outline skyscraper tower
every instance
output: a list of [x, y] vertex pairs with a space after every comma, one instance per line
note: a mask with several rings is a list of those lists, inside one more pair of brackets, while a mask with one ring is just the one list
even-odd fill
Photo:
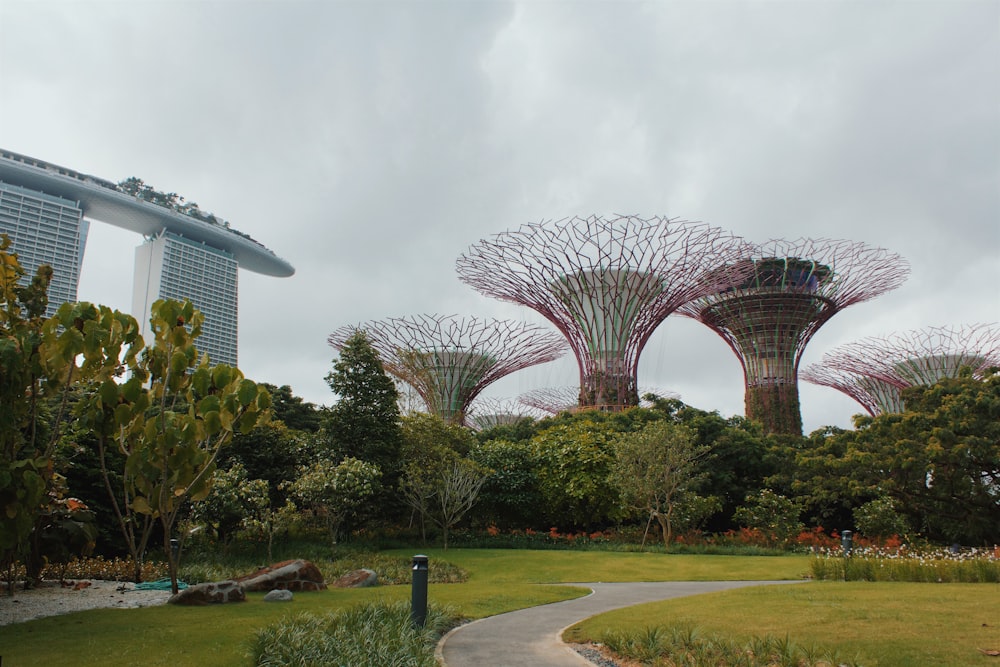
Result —
[[48, 293], [49, 301], [46, 314], [51, 317], [62, 303], [76, 301], [81, 264], [89, 227], [78, 202], [0, 181], [0, 232], [8, 235], [29, 280], [42, 264], [60, 268], [53, 273]]
[[190, 299], [206, 316], [198, 348], [209, 355], [213, 363], [237, 364], [238, 323], [237, 268], [242, 268], [266, 275], [284, 277], [292, 275], [295, 268], [251, 237], [230, 227], [228, 223], [193, 206], [180, 206], [163, 197], [150, 196], [151, 188], [134, 193], [126, 192], [116, 183], [6, 150], [0, 150], [0, 231], [12, 236], [12, 247], [30, 274], [41, 264], [49, 264], [55, 272], [49, 294], [49, 312], [53, 312], [63, 301], [77, 301], [77, 287], [86, 244], [89, 218], [141, 233], [147, 241], [136, 250], [132, 311], [148, 337], [150, 307], [158, 298]]
[[532, 325], [506, 320], [463, 318], [455, 316], [420, 315], [411, 317], [393, 318], [340, 328], [328, 337], [329, 344], [339, 350], [352, 335], [360, 330], [365, 331], [372, 346], [379, 354], [386, 371], [414, 387], [423, 399], [429, 412], [454, 423], [464, 424], [467, 408], [480, 392], [498, 379], [523, 368], [553, 360], [564, 354], [566, 345], [560, 336]]
[[[819, 328], [839, 311], [853, 304], [868, 300], [899, 286], [908, 275], [909, 265], [903, 258], [886, 250], [848, 241], [801, 239], [797, 241], [773, 240], [755, 247], [740, 263], [751, 271], [720, 289], [682, 305], [678, 312], [701, 322], [712, 329], [728, 343], [743, 365], [746, 388], [745, 400], [746, 418], [761, 422], [768, 433], [801, 434], [802, 426], [797, 380], [799, 361], [806, 345]], [[724, 267], [727, 276], [736, 276], [728, 267]]]
[[963, 368], [967, 368], [973, 377], [981, 377], [988, 368], [1000, 366], [1000, 328], [995, 324], [975, 324], [967, 326], [949, 326], [933, 327], [894, 334], [883, 338], [869, 337], [834, 349], [824, 355], [821, 362], [802, 369], [802, 379], [815, 384], [835, 388], [855, 399], [872, 415], [904, 412], [902, 390], [914, 386], [929, 386], [944, 378], [957, 378]]
[[[657, 326], [682, 303], [718, 289], [730, 272], [745, 274], [746, 268], [737, 264], [743, 241], [708, 225], [656, 217], [645, 219], [634, 216], [590, 217], [523, 225], [519, 230], [502, 233], [472, 245], [456, 262], [460, 279], [485, 295], [531, 307], [555, 325], [566, 338], [577, 359], [580, 373], [579, 406], [615, 410], [639, 404], [637, 370], [640, 353]], [[725, 267], [718, 273], [705, 271], [709, 267]]]

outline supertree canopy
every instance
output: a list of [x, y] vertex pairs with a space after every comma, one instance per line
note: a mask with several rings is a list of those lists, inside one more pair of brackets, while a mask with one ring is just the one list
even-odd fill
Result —
[[468, 408], [466, 414], [466, 424], [476, 430], [484, 430], [494, 427], [515, 424], [524, 419], [536, 420], [547, 415], [544, 411], [538, 410], [525, 405], [516, 400], [479, 396]]
[[806, 345], [819, 328], [839, 311], [853, 304], [868, 300], [899, 286], [908, 275], [909, 266], [905, 259], [884, 249], [850, 241], [801, 239], [796, 241], [772, 240], [757, 246], [739, 263], [751, 269], [743, 278], [738, 277], [723, 289], [684, 304], [678, 312], [702, 322], [722, 337], [737, 355], [743, 367], [746, 386], [745, 405], [746, 417], [761, 422], [769, 433], [801, 434], [802, 428], [797, 381], [798, 365]]
[[[460, 279], [485, 295], [528, 306], [547, 318], [564, 334], [579, 364], [580, 384], [577, 403], [581, 406], [617, 409], [638, 404], [637, 369], [640, 353], [656, 327], [682, 303], [719, 289], [732, 272], [743, 276], [747, 268], [736, 263], [744, 244], [740, 239], [708, 225], [657, 217], [646, 219], [628, 215], [609, 218], [595, 216], [526, 225], [472, 245], [456, 262]], [[707, 272], [706, 267], [729, 267], [718, 272]]]
[[911, 386], [929, 386], [941, 379], [958, 377], [964, 368], [974, 377], [981, 377], [988, 368], [1000, 366], [1000, 328], [995, 324], [977, 324], [962, 327], [933, 327], [895, 334], [884, 338], [869, 337], [837, 348], [825, 354], [819, 364], [813, 364], [803, 370], [802, 378], [812, 383], [835, 388], [854, 398], [872, 415], [903, 412], [904, 408], [901, 391]]
[[[580, 408], [579, 399], [579, 388], [567, 386], [555, 387], [537, 388], [523, 393], [518, 396], [518, 401], [522, 404], [541, 411], [549, 415], [554, 415], [564, 411], [572, 411]], [[651, 407], [652, 403], [645, 401], [644, 397], [648, 394], [653, 394], [660, 398], [673, 399], [679, 399], [680, 395], [675, 392], [649, 388], [639, 388], [640, 404], [644, 407]]]
[[506, 320], [463, 318], [454, 316], [421, 315], [375, 321], [355, 326], [342, 327], [329, 336], [328, 342], [338, 350], [358, 330], [365, 330], [371, 344], [379, 353], [386, 371], [412, 386], [422, 397], [429, 412], [455, 423], [464, 423], [466, 409], [484, 388], [502, 377], [521, 369], [558, 358], [566, 352], [566, 343], [559, 335], [528, 324]]

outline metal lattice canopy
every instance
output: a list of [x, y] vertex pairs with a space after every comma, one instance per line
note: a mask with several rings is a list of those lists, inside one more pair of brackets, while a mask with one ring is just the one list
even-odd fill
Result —
[[799, 362], [806, 345], [819, 328], [843, 308], [870, 299], [898, 287], [908, 275], [909, 263], [897, 254], [859, 242], [823, 239], [802, 239], [791, 241], [776, 239], [752, 247], [752, 253], [739, 262], [749, 270], [742, 278], [728, 270], [726, 275], [737, 278], [725, 288], [682, 305], [678, 312], [701, 322], [712, 329], [725, 340], [740, 360], [746, 383], [746, 417], [763, 422], [766, 432], [801, 433], [801, 416], [798, 401], [797, 377]]
[[[523, 393], [518, 396], [518, 401], [524, 405], [537, 409], [549, 415], [555, 415], [561, 412], [577, 410], [581, 407], [579, 403], [579, 388], [570, 386], [538, 388]], [[655, 388], [640, 388], [638, 392], [640, 396], [640, 406], [645, 407], [653, 407], [650, 403], [641, 398], [651, 393], [661, 398], [672, 399], [680, 399], [680, 394], [672, 391], [666, 391]]]
[[466, 414], [466, 424], [476, 430], [483, 430], [494, 427], [514, 424], [525, 418], [536, 420], [547, 414], [540, 410], [534, 409], [514, 399], [507, 399], [479, 396], [468, 408]]
[[[940, 326], [898, 333], [883, 338], [868, 337], [840, 347], [825, 354], [819, 364], [812, 365], [803, 371], [803, 380], [839, 389], [859, 401], [872, 414], [902, 412], [904, 407], [900, 394], [901, 390], [913, 386], [929, 386], [941, 379], [958, 377], [962, 368], [968, 368], [974, 377], [982, 377], [987, 368], [1000, 366], [1000, 326], [994, 323], [962, 326]], [[854, 385], [886, 387], [886, 392], [871, 396], [872, 408], [845, 388], [829, 380], [849, 377]]]
[[[745, 253], [742, 239], [705, 224], [654, 217], [618, 216], [609, 219], [593, 215], [525, 225], [518, 230], [501, 233], [473, 245], [456, 261], [460, 279], [485, 295], [531, 307], [555, 325], [566, 338], [577, 359], [580, 373], [578, 405], [619, 408], [638, 404], [637, 367], [641, 351], [657, 326], [681, 304], [719, 289], [730, 279], [729, 274], [745, 275], [747, 268], [736, 263]], [[729, 267], [708, 272], [709, 267]]]
[[809, 365], [801, 370], [799, 374], [800, 379], [813, 384], [830, 387], [838, 390], [854, 399], [873, 417], [880, 414], [902, 412], [902, 402], [899, 388], [879, 378], [867, 376], [825, 365], [826, 356], [823, 363]]
[[451, 316], [420, 315], [373, 321], [358, 325], [341, 327], [328, 337], [328, 343], [340, 350], [348, 338], [360, 330], [365, 331], [371, 344], [379, 353], [386, 371], [415, 388], [424, 401], [429, 412], [455, 423], [464, 423], [466, 409], [482, 390], [497, 380], [520, 369], [557, 359], [566, 352], [566, 343], [559, 335], [536, 326], [515, 321]]

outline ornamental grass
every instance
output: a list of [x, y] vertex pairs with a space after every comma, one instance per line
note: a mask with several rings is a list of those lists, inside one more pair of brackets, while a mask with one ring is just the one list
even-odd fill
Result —
[[997, 549], [920, 549], [867, 547], [855, 549], [846, 557], [842, 549], [821, 550], [809, 565], [814, 579], [821, 580], [952, 583], [1000, 583], [1000, 554]]
[[424, 627], [415, 627], [410, 618], [410, 606], [404, 602], [375, 602], [321, 615], [304, 614], [285, 619], [258, 631], [250, 649], [250, 656], [254, 665], [261, 667], [288, 667], [328, 665], [367, 665], [383, 667], [436, 667], [434, 652], [438, 639], [458, 622], [455, 613], [430, 605]]

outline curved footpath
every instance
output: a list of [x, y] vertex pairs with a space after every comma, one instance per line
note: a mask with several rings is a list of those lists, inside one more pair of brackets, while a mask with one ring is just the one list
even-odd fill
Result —
[[797, 583], [793, 581], [725, 581], [718, 582], [565, 583], [561, 585], [587, 587], [594, 591], [588, 596], [516, 611], [481, 619], [454, 629], [443, 637], [437, 649], [439, 660], [447, 667], [524, 667], [528, 666], [579, 667], [592, 664], [559, 639], [562, 631], [569, 626], [591, 616], [614, 609], [648, 602], [755, 585]]

